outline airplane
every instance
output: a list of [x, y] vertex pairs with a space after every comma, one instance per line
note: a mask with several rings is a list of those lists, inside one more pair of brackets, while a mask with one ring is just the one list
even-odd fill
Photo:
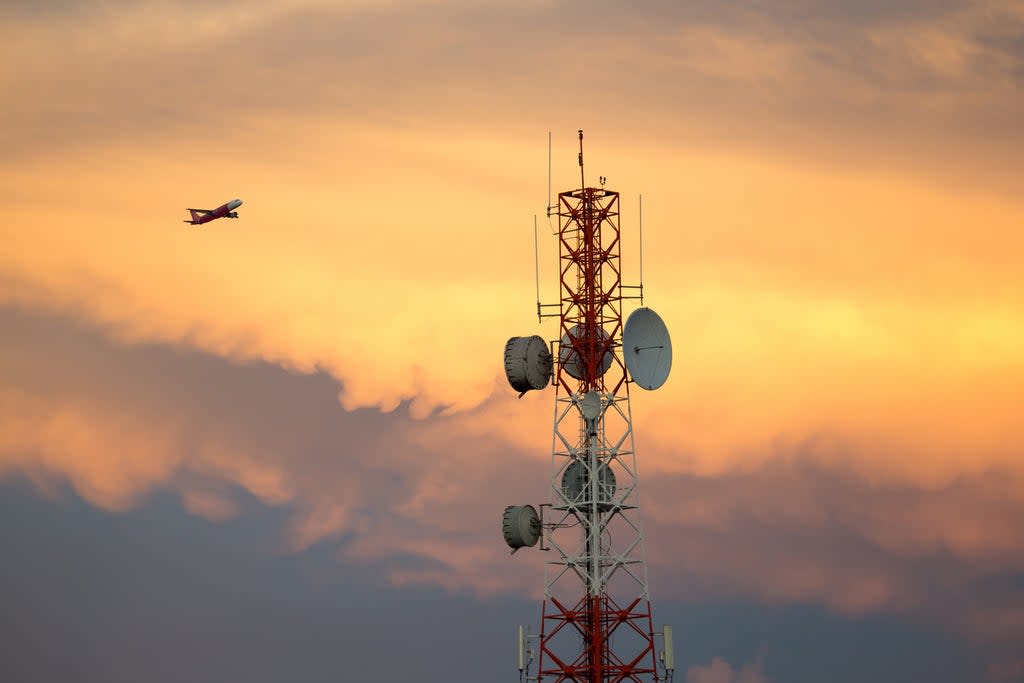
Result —
[[219, 218], [238, 218], [238, 214], [235, 210], [243, 203], [241, 199], [234, 199], [212, 210], [188, 208], [187, 210], [190, 211], [192, 220], [186, 220], [183, 222], [193, 225], [198, 225], [206, 223]]

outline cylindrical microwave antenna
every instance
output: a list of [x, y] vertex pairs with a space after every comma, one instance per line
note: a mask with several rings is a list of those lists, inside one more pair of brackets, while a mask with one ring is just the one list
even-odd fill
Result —
[[547, 386], [551, 376], [553, 360], [547, 344], [542, 337], [535, 335], [525, 337], [512, 337], [507, 341], [504, 352], [504, 364], [507, 380], [514, 389], [522, 393], [532, 390], [538, 390]]

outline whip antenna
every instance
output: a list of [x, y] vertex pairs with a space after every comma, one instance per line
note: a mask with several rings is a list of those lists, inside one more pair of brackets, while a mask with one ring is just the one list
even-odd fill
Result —
[[551, 200], [552, 184], [552, 136], [551, 131], [549, 131], [548, 138], [548, 188], [546, 212], [548, 218], [550, 219], [554, 207]]
[[642, 193], [639, 197], [639, 277], [640, 303], [643, 307], [643, 214]]
[[534, 235], [535, 257], [535, 273], [536, 295], [537, 312], [539, 321], [542, 319], [541, 313], [542, 309], [539, 293], [539, 255], [538, 240], [537, 217], [538, 216], [534, 215]]

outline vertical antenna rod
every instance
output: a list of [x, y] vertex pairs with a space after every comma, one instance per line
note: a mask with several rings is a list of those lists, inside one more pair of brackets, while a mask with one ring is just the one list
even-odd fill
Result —
[[640, 303], [643, 307], [643, 214], [642, 193], [639, 197], [639, 275]]
[[551, 217], [553, 208], [551, 199], [552, 185], [552, 134], [549, 130], [548, 143], [548, 188], [546, 212], [547, 218]]
[[581, 128], [578, 132], [579, 138], [580, 149], [578, 157], [578, 162], [580, 167], [581, 177], [581, 189], [584, 189], [586, 187], [585, 183], [584, 174], [583, 151], [583, 131]]
[[535, 257], [535, 270], [536, 292], [536, 297], [538, 320], [542, 322], [542, 318], [541, 314], [542, 308], [539, 295], [539, 256], [538, 241], [537, 216], [534, 214], [534, 235]]

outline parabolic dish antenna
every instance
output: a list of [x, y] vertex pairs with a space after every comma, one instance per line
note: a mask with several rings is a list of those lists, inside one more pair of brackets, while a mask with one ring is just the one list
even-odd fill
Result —
[[[590, 479], [587, 466], [583, 461], [573, 461], [565, 470], [561, 482], [563, 496], [568, 504], [583, 505], [591, 502], [590, 491]], [[605, 510], [616, 492], [616, 479], [614, 473], [607, 463], [603, 462], [598, 465], [598, 501]]]
[[[576, 340], [578, 344], [587, 343], [583, 338], [585, 331], [581, 325], [575, 325], [568, 334], [562, 336], [559, 347], [559, 361], [562, 367], [569, 375], [578, 380], [584, 379], [586, 372], [586, 364], [573, 347], [573, 340]], [[611, 350], [605, 352], [601, 364], [597, 369], [597, 376], [602, 376], [611, 366], [613, 359]], [[598, 328], [598, 335], [602, 343], [609, 339], [609, 335], [604, 329]]]
[[583, 415], [587, 419], [593, 420], [600, 416], [601, 412], [601, 400], [599, 394], [595, 391], [589, 391], [578, 399], [578, 404]]
[[623, 332], [623, 355], [626, 366], [634, 382], [643, 389], [652, 390], [657, 389], [665, 383], [671, 369], [672, 355], [671, 342], [667, 328], [661, 317], [650, 308], [638, 308], [627, 319]]

